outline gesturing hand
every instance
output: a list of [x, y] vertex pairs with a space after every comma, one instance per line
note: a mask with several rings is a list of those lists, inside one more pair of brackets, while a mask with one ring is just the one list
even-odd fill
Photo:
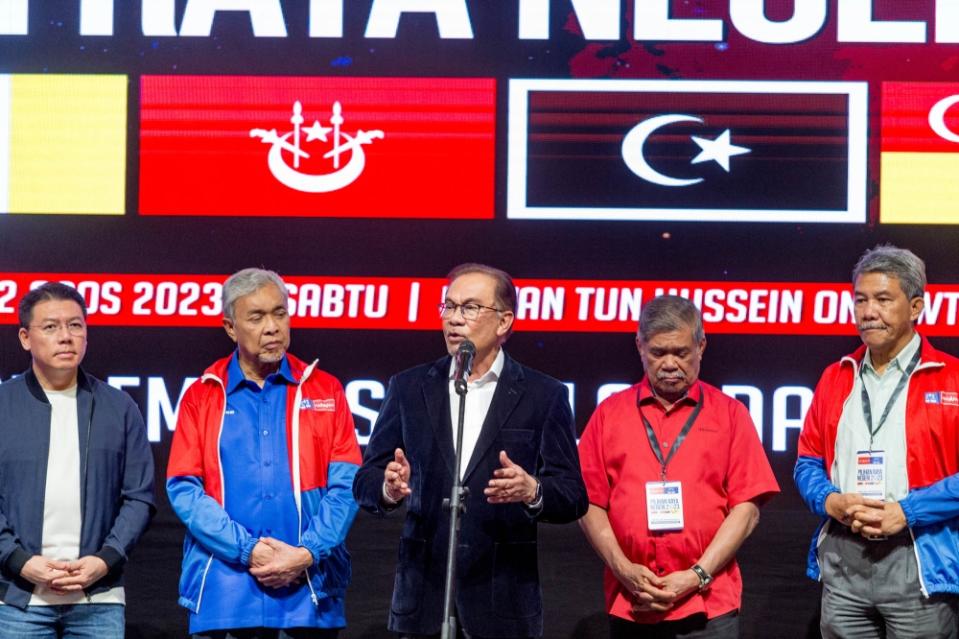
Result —
[[493, 476], [484, 492], [487, 497], [487, 502], [495, 504], [522, 502], [528, 504], [533, 502], [536, 498], [537, 487], [538, 483], [536, 479], [527, 473], [522, 467], [510, 460], [505, 451], [500, 451], [499, 458], [502, 467], [495, 470]]
[[399, 502], [412, 493], [409, 484], [411, 473], [411, 467], [402, 449], [397, 448], [394, 453], [394, 460], [387, 464], [384, 473], [384, 492], [386, 496], [394, 502]]

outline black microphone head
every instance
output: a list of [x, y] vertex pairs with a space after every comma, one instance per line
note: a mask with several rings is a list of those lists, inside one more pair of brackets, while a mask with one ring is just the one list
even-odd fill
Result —
[[475, 355], [476, 348], [473, 342], [468, 339], [464, 339], [459, 346], [457, 352], [458, 354], [469, 355]]

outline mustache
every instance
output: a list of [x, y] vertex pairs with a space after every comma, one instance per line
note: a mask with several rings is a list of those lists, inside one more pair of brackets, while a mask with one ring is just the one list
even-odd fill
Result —
[[686, 375], [682, 371], [678, 371], [668, 372], [659, 371], [656, 375], [657, 380], [686, 380]]
[[857, 327], [860, 331], [864, 330], [881, 329], [885, 329], [886, 325], [881, 322], [869, 322], [858, 325]]

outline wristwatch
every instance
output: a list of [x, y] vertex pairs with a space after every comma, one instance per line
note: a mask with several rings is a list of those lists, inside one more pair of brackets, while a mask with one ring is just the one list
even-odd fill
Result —
[[700, 581], [699, 591], [703, 591], [709, 588], [714, 578], [698, 564], [694, 564], [691, 569], [698, 577]]

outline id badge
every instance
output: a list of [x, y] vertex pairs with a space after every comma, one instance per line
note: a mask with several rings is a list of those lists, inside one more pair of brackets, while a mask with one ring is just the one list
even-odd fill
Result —
[[682, 530], [684, 526], [682, 491], [681, 482], [677, 481], [664, 482], [660, 481], [646, 482], [646, 495], [648, 528], [652, 531]]
[[857, 451], [856, 456], [856, 491], [867, 498], [885, 500], [886, 490], [886, 456], [884, 451]]

